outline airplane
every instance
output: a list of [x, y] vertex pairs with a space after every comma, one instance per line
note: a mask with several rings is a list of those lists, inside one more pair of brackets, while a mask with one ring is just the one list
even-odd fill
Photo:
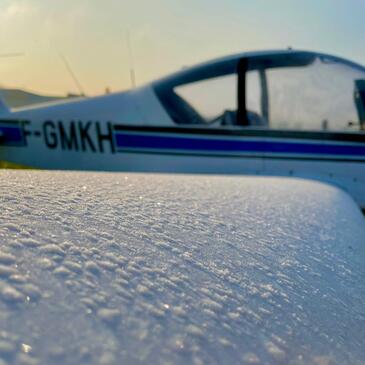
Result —
[[365, 67], [343, 58], [321, 53], [289, 49], [274, 51], [247, 52], [210, 61], [178, 72], [129, 91], [94, 97], [87, 97], [20, 108], [10, 110], [4, 103], [0, 102], [0, 159], [4, 166], [42, 169], [215, 174], [242, 174], [304, 177], [334, 184], [349, 192], [361, 208], [365, 207]]

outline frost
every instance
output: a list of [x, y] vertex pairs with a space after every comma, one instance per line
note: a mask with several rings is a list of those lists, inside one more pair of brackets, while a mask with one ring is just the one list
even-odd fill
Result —
[[15, 268], [3, 265], [0, 265], [0, 278], [3, 277], [8, 277], [12, 275], [16, 275], [17, 274], [17, 270]]
[[194, 325], [191, 324], [186, 327], [186, 332], [190, 335], [199, 337], [203, 337], [204, 336], [204, 332], [198, 327]]
[[64, 250], [59, 246], [55, 244], [49, 244], [42, 246], [40, 249], [40, 251], [48, 254], [52, 254], [62, 256], [66, 255], [65, 254]]
[[6, 302], [12, 303], [16, 303], [24, 301], [25, 299], [24, 295], [13, 287], [9, 285], [3, 286], [5, 287], [0, 288], [0, 297]]
[[16, 261], [16, 257], [10, 254], [3, 252], [2, 254], [0, 251], [0, 264], [9, 265], [14, 264]]
[[26, 295], [29, 301], [30, 300], [35, 301], [40, 299], [42, 295], [42, 293], [40, 289], [35, 285], [30, 283], [27, 284], [21, 285], [20, 284], [19, 288], [22, 292], [22, 293]]
[[92, 273], [96, 275], [98, 275], [100, 274], [100, 270], [99, 266], [95, 263], [91, 261], [89, 261], [85, 263], [85, 266], [86, 270], [87, 270]]
[[271, 357], [275, 360], [282, 363], [285, 361], [286, 353], [282, 350], [272, 342], [268, 342], [267, 344], [266, 342], [266, 348]]
[[8, 341], [2, 340], [0, 340], [0, 357], [8, 357], [15, 353], [16, 349], [16, 345], [13, 343]]
[[82, 265], [79, 265], [81, 264], [74, 262], [70, 261], [68, 262], [64, 262], [64, 267], [74, 272], [79, 274], [82, 273]]
[[115, 309], [101, 308], [103, 309], [98, 310], [98, 317], [102, 319], [105, 322], [109, 324], [115, 324], [121, 315], [119, 310]]
[[53, 271], [55, 275], [57, 275], [61, 277], [65, 277], [65, 278], [70, 276], [71, 274], [72, 276], [72, 272], [70, 270], [63, 266], [59, 266], [61, 267], [58, 267]]
[[153, 364], [157, 363], [190, 364], [361, 364], [365, 358], [365, 231], [364, 218], [349, 196], [335, 188], [309, 181], [289, 179], [234, 177], [16, 171], [0, 170], [0, 364]]
[[35, 240], [29, 238], [27, 239], [21, 239], [20, 238], [19, 243], [22, 245], [26, 247], [35, 247], [39, 246], [39, 242], [38, 242]]

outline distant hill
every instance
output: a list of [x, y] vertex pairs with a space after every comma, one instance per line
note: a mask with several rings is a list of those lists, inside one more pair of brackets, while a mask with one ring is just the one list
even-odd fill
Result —
[[5, 89], [7, 88], [1, 89], [0, 87], [0, 98], [11, 108], [19, 107], [29, 105], [43, 103], [45, 102], [61, 100], [74, 97], [78, 97], [80, 95], [75, 95], [71, 94], [67, 96], [50, 96], [40, 95], [26, 91], [18, 89]]

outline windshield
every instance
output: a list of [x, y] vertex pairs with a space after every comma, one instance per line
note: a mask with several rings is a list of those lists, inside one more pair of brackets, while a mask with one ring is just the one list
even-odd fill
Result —
[[[239, 57], [227, 67], [222, 63], [199, 68], [199, 73], [193, 68], [190, 75], [186, 70], [184, 78], [170, 79], [166, 86], [157, 88], [157, 94], [174, 122], [180, 124], [191, 124], [210, 125], [215, 128], [230, 125], [290, 130], [328, 131], [344, 131], [363, 130], [365, 123], [365, 70], [359, 66], [334, 57], [305, 52], [294, 52], [292, 53], [279, 53], [246, 58], [245, 69], [238, 71]], [[244, 105], [238, 100], [239, 90], [244, 94]], [[242, 115], [247, 117], [245, 121], [240, 120]]]
[[331, 59], [317, 56], [311, 64], [301, 67], [290, 67], [267, 69], [266, 71], [269, 111], [268, 115], [270, 128], [279, 129], [318, 130], [348, 130], [360, 128], [360, 120], [355, 97], [357, 80], [365, 78], [365, 73]]

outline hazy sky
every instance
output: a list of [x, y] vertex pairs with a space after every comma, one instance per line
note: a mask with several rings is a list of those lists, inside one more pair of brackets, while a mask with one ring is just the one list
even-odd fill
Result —
[[214, 57], [247, 50], [294, 47], [304, 49], [324, 51], [346, 57], [365, 64], [365, 0], [143, 0], [0, 0], [0, 54], [24, 51], [24, 56], [13, 58], [0, 57], [0, 86], [25, 88], [42, 93], [63, 94], [67, 92], [78, 92], [59, 55], [65, 56], [88, 94], [100, 94], [108, 86], [113, 90], [126, 89], [130, 86], [128, 49], [126, 35], [129, 30], [138, 84], [142, 83], [186, 66]]

